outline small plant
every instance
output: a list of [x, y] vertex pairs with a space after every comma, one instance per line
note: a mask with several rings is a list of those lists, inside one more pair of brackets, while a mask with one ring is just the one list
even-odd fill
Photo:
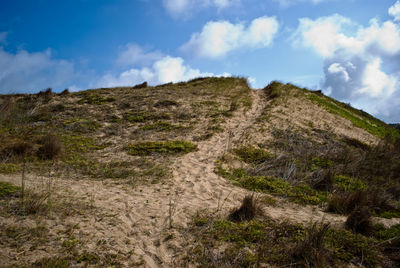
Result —
[[345, 224], [347, 228], [357, 233], [366, 234], [370, 231], [371, 227], [371, 213], [368, 207], [364, 206], [363, 207], [359, 207], [354, 210], [348, 217]]
[[305, 266], [310, 267], [325, 267], [329, 266], [329, 259], [330, 257], [328, 251], [325, 246], [325, 242], [327, 233], [329, 229], [330, 223], [324, 223], [326, 224], [316, 222], [309, 226], [306, 230], [306, 234], [303, 240], [299, 241], [294, 248], [292, 254], [293, 258], [296, 259], [301, 260]]
[[61, 154], [62, 149], [62, 145], [60, 139], [53, 135], [46, 135], [42, 140], [43, 144], [42, 145], [39, 149], [37, 153], [40, 158], [46, 160], [50, 160], [54, 159], [60, 154]]
[[249, 221], [253, 219], [257, 214], [261, 214], [262, 211], [260, 207], [258, 199], [253, 196], [255, 195], [249, 195], [245, 196], [240, 207], [232, 210], [229, 216], [229, 220], [236, 222]]

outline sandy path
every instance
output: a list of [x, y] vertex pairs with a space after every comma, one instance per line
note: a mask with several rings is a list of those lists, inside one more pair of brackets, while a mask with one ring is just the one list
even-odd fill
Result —
[[[127, 267], [139, 266], [152, 267], [176, 267], [176, 260], [183, 256], [187, 242], [183, 232], [194, 214], [200, 209], [217, 210], [223, 205], [224, 212], [237, 205], [248, 191], [234, 186], [228, 181], [220, 177], [214, 173], [214, 165], [216, 160], [226, 152], [230, 143], [239, 142], [247, 128], [251, 127], [267, 103], [261, 91], [253, 91], [253, 107], [244, 114], [240, 112], [228, 120], [224, 126], [225, 131], [214, 135], [211, 139], [198, 143], [198, 151], [180, 157], [173, 163], [172, 170], [173, 177], [169, 183], [139, 186], [134, 189], [129, 188], [106, 181], [59, 179], [55, 181], [57, 191], [73, 193], [76, 198], [84, 198], [91, 203], [95, 210], [79, 217], [69, 217], [66, 221], [58, 219], [46, 219], [46, 223], [51, 233], [55, 234], [69, 224], [78, 224], [76, 235], [81, 241], [87, 250], [107, 252], [123, 256], [123, 264]], [[287, 219], [303, 223], [324, 219], [335, 224], [342, 224], [346, 218], [325, 213], [312, 207], [303, 207], [288, 203], [284, 203], [277, 207], [269, 207], [265, 209], [265, 213], [276, 219]], [[9, 249], [0, 254], [1, 259], [6, 259], [9, 264], [13, 263], [16, 257], [28, 260], [35, 260], [58, 252], [49, 248], [40, 253], [27, 251], [22, 254]], [[10, 176], [0, 175], [0, 180], [10, 181], [18, 184], [20, 176]], [[38, 180], [33, 174], [26, 178], [32, 183]], [[0, 218], [0, 223], [10, 223], [10, 219]], [[170, 220], [174, 228], [170, 229]]]

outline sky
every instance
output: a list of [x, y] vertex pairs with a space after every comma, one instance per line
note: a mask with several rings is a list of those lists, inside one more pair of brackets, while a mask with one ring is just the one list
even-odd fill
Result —
[[56, 92], [68, 88], [72, 91], [104, 87], [131, 86], [146, 81], [151, 85], [190, 80], [202, 76], [237, 76], [246, 77], [253, 88], [262, 88], [275, 80], [316, 90], [320, 89], [327, 95], [370, 113], [388, 123], [400, 122], [400, 0], [200, 0], [0, 0], [0, 93], [34, 93], [50, 87]]

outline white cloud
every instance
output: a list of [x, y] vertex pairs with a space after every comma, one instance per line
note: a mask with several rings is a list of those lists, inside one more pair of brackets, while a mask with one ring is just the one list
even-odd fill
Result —
[[400, 26], [392, 21], [386, 21], [382, 23], [372, 18], [368, 26], [359, 25], [345, 17], [336, 14], [328, 17], [322, 17], [314, 20], [303, 18], [299, 20], [299, 25], [292, 37], [293, 45], [298, 46], [309, 47], [324, 59], [324, 70], [325, 76], [322, 85], [325, 91], [338, 99], [354, 103], [383, 118], [390, 121], [400, 121], [400, 102], [395, 105], [393, 101], [400, 99]]
[[275, 17], [269, 17], [265, 16], [253, 20], [247, 29], [243, 23], [233, 24], [227, 21], [212, 21], [205, 24], [201, 32], [193, 34], [190, 40], [181, 47], [181, 50], [187, 53], [192, 54], [198, 57], [211, 58], [216, 58], [223, 57], [231, 51], [246, 47], [251, 48], [259, 48], [266, 47], [272, 44], [274, 38], [279, 28], [279, 24]]
[[161, 59], [154, 62], [151, 68], [131, 69], [123, 72], [117, 76], [110, 74], [104, 76], [93, 86], [98, 87], [107, 87], [126, 86], [130, 86], [147, 81], [149, 84], [154, 85], [172, 82], [186, 81], [197, 77], [220, 76], [230, 76], [230, 74], [225, 73], [221, 75], [216, 75], [212, 73], [204, 73], [197, 69], [194, 69], [189, 66], [184, 64], [184, 60], [179, 57], [166, 56]]
[[307, 47], [313, 48], [317, 53], [326, 58], [334, 56], [340, 51], [351, 54], [365, 54], [368, 50], [377, 49], [381, 53], [392, 55], [397, 54], [400, 50], [400, 31], [399, 26], [390, 21], [386, 21], [381, 26], [376, 19], [371, 19], [369, 27], [366, 28], [359, 26], [355, 34], [351, 35], [345, 32], [351, 32], [356, 24], [349, 19], [336, 14], [331, 16], [318, 18], [317, 20], [312, 20], [308, 18], [303, 18], [299, 20], [299, 27], [293, 36], [295, 45], [301, 44]]
[[336, 74], [340, 76], [341, 76], [347, 83], [350, 79], [349, 75], [345, 67], [341, 66], [341, 64], [339, 63], [332, 63], [328, 68], [328, 72], [332, 74]]
[[124, 49], [118, 56], [117, 60], [117, 64], [121, 66], [136, 65], [147, 65], [163, 57], [162, 53], [157, 51], [151, 52], [147, 52], [141, 47], [135, 44], [129, 44], [125, 45]]
[[6, 32], [0, 32], [0, 44], [6, 44], [6, 41], [8, 33]]
[[163, 0], [163, 4], [166, 9], [171, 15], [176, 16], [182, 16], [186, 17], [192, 13], [193, 11], [210, 7], [215, 7], [220, 10], [227, 8], [241, 0]]
[[385, 73], [381, 70], [381, 66], [382, 60], [379, 58], [375, 58], [368, 63], [365, 68], [363, 76], [362, 83], [364, 87], [360, 88], [359, 92], [362, 94], [365, 93], [370, 95], [373, 97], [377, 97], [381, 96], [383, 97], [392, 95], [395, 90], [396, 85], [398, 85], [398, 81], [394, 75], [389, 75]]
[[400, 21], [400, 1], [397, 1], [394, 5], [390, 7], [388, 11], [389, 15], [393, 16], [394, 17], [394, 21]]
[[51, 51], [47, 50], [43, 52], [30, 53], [24, 50], [21, 50], [15, 53], [16, 54], [7, 52], [0, 46], [0, 93], [7, 94], [7, 93], [28, 92], [37, 92], [45, 88], [51, 87], [57, 89], [62, 89], [70, 85], [71, 81], [77, 78], [80, 75], [75, 72], [73, 63], [65, 60], [52, 59]]

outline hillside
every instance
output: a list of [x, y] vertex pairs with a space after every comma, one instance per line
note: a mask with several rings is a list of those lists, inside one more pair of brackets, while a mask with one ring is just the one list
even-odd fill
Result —
[[363, 112], [318, 93], [274, 81], [263, 90], [251, 90], [243, 78], [199, 78], [188, 82], [150, 87], [144, 84], [133, 87], [100, 89], [71, 93], [66, 91], [58, 94], [48, 91], [32, 95], [0, 95], [0, 249], [0, 267], [105, 267], [168, 267], [203, 266], [208, 267], [289, 266], [337, 266], [396, 267], [400, 262], [400, 131]]

